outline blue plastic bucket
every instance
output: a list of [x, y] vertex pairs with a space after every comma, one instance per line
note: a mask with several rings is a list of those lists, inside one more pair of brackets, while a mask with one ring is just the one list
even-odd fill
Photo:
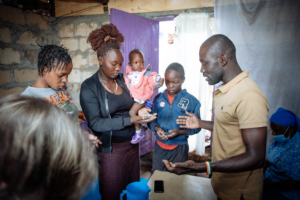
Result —
[[125, 193], [127, 196], [127, 200], [148, 200], [149, 198], [149, 193], [151, 190], [151, 189], [147, 184], [148, 180], [142, 178], [141, 177], [140, 182], [134, 182], [127, 185], [126, 190], [122, 190], [124, 191], [120, 194], [120, 200], [123, 200], [123, 197]]

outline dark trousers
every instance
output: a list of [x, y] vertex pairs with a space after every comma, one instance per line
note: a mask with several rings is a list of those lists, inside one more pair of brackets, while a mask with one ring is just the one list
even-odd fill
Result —
[[281, 192], [272, 190], [263, 190], [263, 200], [288, 200], [290, 199], [281, 194]]
[[152, 171], [158, 170], [163, 171], [167, 171], [167, 170], [163, 162], [161, 161], [164, 159], [174, 163], [179, 162], [184, 162], [188, 160], [188, 153], [189, 149], [188, 144], [180, 145], [174, 149], [172, 150], [167, 150], [160, 147], [156, 141], [155, 146], [155, 148], [153, 154], [153, 158]]
[[[242, 194], [240, 200], [244, 200], [244, 199]], [[217, 198], [219, 200], [223, 200], [218, 197]]]

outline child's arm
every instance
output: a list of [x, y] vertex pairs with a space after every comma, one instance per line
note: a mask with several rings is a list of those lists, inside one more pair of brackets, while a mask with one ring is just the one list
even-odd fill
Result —
[[[199, 101], [197, 101], [196, 106], [195, 105], [194, 109], [190, 112], [194, 114], [201, 120], [200, 113], [200, 109], [201, 105]], [[186, 129], [188, 130], [188, 134], [191, 135], [195, 134], [201, 131], [201, 128], [197, 128], [199, 129]]]
[[154, 128], [157, 136], [161, 139], [163, 140], [167, 140], [168, 138], [169, 137], [165, 134], [164, 133], [163, 129], [159, 128], [161, 127], [155, 126]]
[[174, 130], [169, 130], [170, 133], [172, 133], [167, 135], [168, 139], [170, 139], [178, 136], [179, 135], [188, 135], [189, 134], [188, 129], [180, 129], [182, 130], [176, 129], [172, 129]]
[[[156, 119], [152, 121], [149, 123], [148, 122], [148, 127], [149, 127], [151, 131], [156, 132], [155, 127], [157, 127], [155, 126], [160, 127], [158, 122], [157, 117]], [[159, 95], [158, 95], [154, 98], [153, 105], [152, 109], [150, 113], [150, 114], [157, 113], [158, 115], [158, 107], [157, 103], [158, 104], [157, 100]]]
[[148, 84], [147, 84], [150, 89], [153, 90], [157, 89], [163, 86], [164, 80], [162, 77], [155, 72], [152, 72], [150, 76], [148, 76], [147, 81]]

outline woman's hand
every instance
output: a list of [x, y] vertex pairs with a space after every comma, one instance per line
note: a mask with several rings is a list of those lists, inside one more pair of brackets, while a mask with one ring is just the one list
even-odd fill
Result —
[[144, 118], [146, 117], [140, 116], [132, 116], [130, 119], [130, 120], [132, 124], [137, 123], [147, 123], [152, 121], [157, 118], [157, 113], [153, 113], [155, 114], [152, 114], [150, 118], [146, 119]]
[[150, 108], [143, 107], [145, 108], [141, 108], [138, 112], [138, 115], [141, 116], [148, 114], [152, 111], [151, 110]]
[[157, 134], [158, 137], [163, 140], [167, 140], [168, 138], [169, 137], [165, 134], [164, 133], [163, 129], [159, 128], [161, 127], [155, 126], [155, 130]]

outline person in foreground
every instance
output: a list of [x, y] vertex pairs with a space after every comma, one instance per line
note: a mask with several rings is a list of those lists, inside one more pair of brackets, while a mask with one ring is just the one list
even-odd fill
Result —
[[92, 146], [87, 137], [83, 134], [79, 124], [73, 121], [67, 114], [57, 107], [43, 100], [30, 97], [18, 96], [13, 95], [4, 98], [0, 100], [0, 199], [5, 200], [35, 200], [80, 199], [81, 194], [97, 176], [97, 166]]
[[300, 130], [300, 120], [297, 115], [290, 111], [283, 108], [279, 108], [270, 118], [270, 126], [272, 130], [272, 134], [274, 138], [274, 142], [271, 143], [268, 150], [267, 156], [264, 167], [265, 172], [264, 175], [264, 183], [263, 200], [282, 200], [289, 199], [293, 200], [300, 199]]
[[167, 68], [165, 72], [166, 85], [167, 89], [162, 93], [158, 94], [153, 101], [152, 113], [157, 113], [157, 119], [149, 123], [150, 129], [155, 132], [157, 140], [153, 154], [153, 158], [152, 171], [158, 170], [167, 171], [163, 162], [162, 164], [162, 159], [166, 159], [172, 162], [183, 162], [188, 160], [188, 150], [189, 152], [188, 139], [189, 135], [197, 134], [202, 129], [187, 130], [189, 129], [181, 128], [176, 123], [176, 119], [187, 111], [195, 114], [200, 119], [200, 102], [192, 95], [188, 93], [186, 89], [182, 90], [182, 85], [185, 79], [185, 74], [183, 66], [178, 63], [171, 63]]
[[211, 86], [221, 81], [223, 82], [223, 86], [216, 90], [214, 98], [215, 117], [213, 121], [207, 121], [201, 120], [195, 115], [187, 112], [187, 116], [180, 116], [177, 122], [183, 128], [195, 129], [196, 128], [202, 128], [213, 131], [212, 162], [198, 163], [191, 161], [187, 161], [183, 163], [170, 163], [166, 160], [163, 161], [168, 170], [177, 173], [186, 173], [191, 171], [202, 172], [207, 172], [210, 176], [212, 173], [211, 183], [214, 190], [219, 199], [227, 200], [251, 199], [256, 200], [262, 198], [263, 182], [263, 165], [265, 157], [267, 128], [268, 103], [263, 93], [254, 81], [248, 77], [248, 71], [242, 71], [236, 59], [236, 50], [234, 45], [230, 39], [223, 35], [214, 35], [206, 40], [200, 47], [199, 55], [199, 59], [201, 63], [201, 72]]
[[82, 83], [80, 94], [80, 103], [89, 125], [91, 129], [102, 143], [97, 149], [99, 166], [99, 189], [103, 200], [112, 199], [120, 199], [119, 195], [126, 187], [130, 182], [140, 181], [140, 171], [139, 144], [131, 144], [132, 137], [135, 133], [134, 123], [143, 123], [153, 121], [156, 117], [155, 113], [151, 118], [146, 120], [140, 116], [134, 116], [130, 117], [129, 112], [133, 105], [133, 100], [128, 89], [125, 84], [123, 75], [119, 73], [122, 67], [123, 60], [123, 56], [120, 50], [124, 38], [115, 25], [111, 24], [107, 24], [91, 32], [88, 38], [88, 42], [90, 42], [93, 50], [96, 51], [100, 67], [96, 73]]

